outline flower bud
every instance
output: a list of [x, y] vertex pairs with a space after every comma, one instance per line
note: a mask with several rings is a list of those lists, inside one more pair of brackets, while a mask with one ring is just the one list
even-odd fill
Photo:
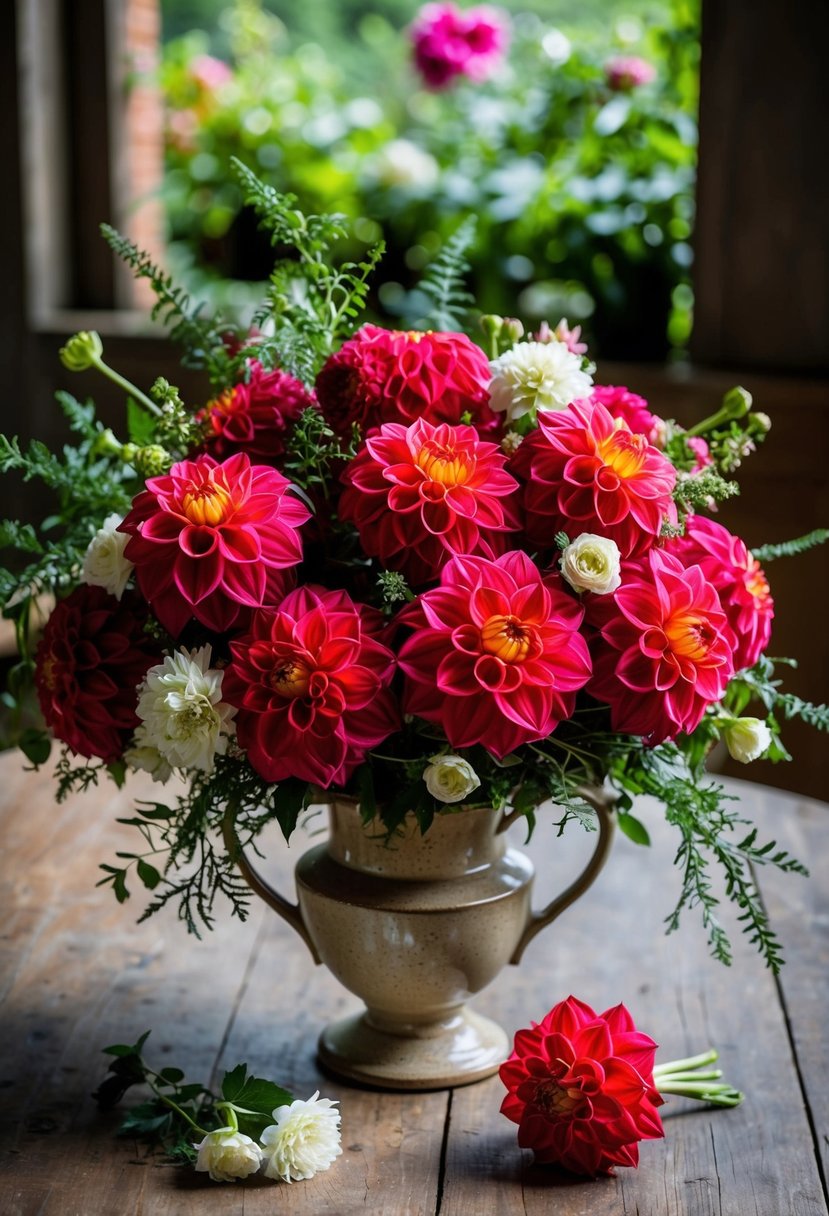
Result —
[[732, 719], [723, 732], [723, 736], [729, 753], [733, 759], [742, 763], [749, 763], [761, 757], [768, 749], [772, 740], [771, 732], [764, 722], [754, 717], [744, 717], [737, 719]]
[[772, 421], [768, 414], [759, 411], [751, 413], [748, 423], [749, 428], [756, 433], [764, 435], [770, 431], [772, 425]]
[[563, 550], [559, 562], [563, 577], [576, 591], [589, 591], [599, 595], [610, 594], [621, 585], [620, 568], [620, 550], [612, 539], [584, 532]]
[[451, 754], [432, 757], [422, 775], [430, 794], [438, 800], [447, 804], [461, 802], [480, 786], [480, 780], [471, 765], [460, 756]]
[[480, 322], [481, 328], [486, 336], [490, 338], [494, 338], [500, 336], [504, 326], [504, 320], [501, 316], [494, 314], [481, 315]]
[[258, 1145], [249, 1137], [238, 1132], [229, 1127], [224, 1127], [210, 1133], [195, 1147], [198, 1154], [195, 1169], [200, 1172], [209, 1172], [210, 1178], [216, 1181], [232, 1181], [237, 1178], [243, 1178], [258, 1171], [262, 1162], [262, 1152]]
[[59, 352], [59, 356], [62, 364], [68, 370], [77, 372], [85, 370], [93, 366], [100, 360], [103, 350], [103, 346], [100, 336], [95, 331], [80, 331], [69, 339]]
[[525, 331], [523, 323], [518, 318], [506, 317], [503, 322], [504, 334], [513, 344], [519, 341], [523, 336]]
[[168, 471], [173, 463], [173, 457], [161, 445], [150, 445], [145, 447], [137, 448], [131, 461], [142, 476], [146, 478], [162, 475]]

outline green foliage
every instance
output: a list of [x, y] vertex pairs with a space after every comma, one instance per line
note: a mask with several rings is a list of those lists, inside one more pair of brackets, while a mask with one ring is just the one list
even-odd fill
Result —
[[445, 331], [464, 330], [470, 309], [476, 301], [465, 286], [465, 280], [470, 268], [466, 255], [474, 240], [476, 225], [475, 215], [466, 218], [446, 242], [420, 282], [419, 289], [429, 299], [430, 309], [419, 323], [418, 328]]
[[814, 530], [803, 536], [784, 542], [757, 547], [753, 551], [753, 556], [760, 562], [767, 563], [780, 557], [796, 556], [824, 543], [829, 539], [829, 529], [820, 528]]

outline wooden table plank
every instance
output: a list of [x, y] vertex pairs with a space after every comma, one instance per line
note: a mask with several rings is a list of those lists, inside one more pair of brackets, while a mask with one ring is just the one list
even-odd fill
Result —
[[[404, 1213], [408, 1216], [531, 1216], [554, 1207], [561, 1216], [670, 1216], [674, 1213], [779, 1216], [816, 1216], [827, 1211], [778, 988], [748, 947], [741, 948], [731, 974], [709, 959], [693, 914], [680, 934], [664, 939], [660, 926], [676, 890], [670, 859], [675, 842], [652, 813], [653, 856], [620, 839], [609, 868], [586, 898], [532, 944], [520, 969], [509, 968], [475, 1004], [513, 1031], [572, 991], [600, 1008], [624, 999], [641, 1025], [663, 1043], [663, 1060], [717, 1043], [728, 1078], [748, 1092], [749, 1101], [738, 1111], [707, 1112], [676, 1101], [666, 1119], [666, 1141], [643, 1145], [641, 1169], [593, 1183], [564, 1179], [517, 1148], [514, 1126], [497, 1113], [503, 1091], [497, 1078], [450, 1094], [390, 1095], [343, 1087], [320, 1074], [313, 1053], [319, 1027], [355, 1004], [323, 968], [314, 968], [300, 941], [270, 913], [256, 910], [247, 926], [222, 917], [217, 931], [198, 944], [168, 913], [136, 927], [139, 901], [118, 908], [108, 891], [94, 889], [96, 866], [131, 836], [112, 821], [128, 804], [109, 788], [56, 809], [47, 777], [19, 772], [18, 757], [0, 757], [4, 853], [0, 945], [0, 994], [5, 993], [0, 1051], [1, 1131], [8, 1146], [0, 1160], [0, 1211], [6, 1216], [196, 1216], [208, 1201], [215, 1216], [269, 1213]], [[202, 1175], [147, 1159], [138, 1145], [113, 1139], [116, 1115], [99, 1116], [87, 1094], [106, 1069], [99, 1049], [107, 1042], [131, 1039], [152, 1024], [157, 1059], [177, 1062], [196, 1080], [243, 1059], [305, 1096], [317, 1088], [343, 1101], [343, 1158], [312, 1182], [288, 1187], [260, 1179], [218, 1187]], [[820, 1044], [825, 1007], [828, 915], [819, 881], [760, 876], [791, 961], [781, 984], [815, 1125], [825, 1136], [829, 1087]], [[829, 852], [829, 810], [814, 805], [796, 813], [776, 794], [752, 794], [757, 810], [795, 851], [816, 859]], [[543, 868], [538, 895], [563, 884], [591, 842], [575, 829], [559, 840], [540, 829], [530, 850]], [[303, 844], [287, 851], [274, 833], [269, 874], [289, 889], [287, 875]]]

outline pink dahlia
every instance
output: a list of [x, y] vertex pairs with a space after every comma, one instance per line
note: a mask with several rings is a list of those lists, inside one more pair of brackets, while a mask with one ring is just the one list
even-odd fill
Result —
[[440, 725], [454, 748], [469, 747], [479, 742], [500, 759], [522, 744], [546, 738], [573, 710], [576, 692], [590, 679], [590, 663], [587, 645], [578, 631], [582, 618], [581, 606], [563, 591], [555, 575], [542, 576], [531, 560], [522, 552], [509, 552], [495, 561], [479, 557], [454, 557], [443, 570], [439, 587], [424, 593], [401, 613], [399, 620], [415, 629], [400, 649], [399, 664], [406, 676], [403, 710]]
[[284, 454], [286, 437], [292, 425], [304, 410], [315, 404], [314, 398], [297, 379], [279, 369], [267, 372], [257, 360], [249, 360], [249, 379], [228, 389], [207, 405], [203, 414], [211, 429], [205, 446], [210, 454], [220, 460], [237, 452], [244, 452], [251, 457], [260, 457], [274, 464]]
[[108, 764], [120, 759], [139, 720], [135, 711], [138, 699], [137, 688], [150, 667], [160, 661], [159, 646], [143, 631], [147, 618], [146, 606], [134, 592], [125, 592], [120, 601], [100, 587], [81, 584], [65, 599], [58, 602], [47, 623], [36, 654], [35, 682], [43, 715], [54, 735], [81, 756], [102, 758]]
[[621, 1004], [598, 1015], [587, 1005], [572, 996], [555, 1006], [542, 1021], [516, 1033], [513, 1053], [500, 1069], [500, 1077], [508, 1091], [500, 1111], [518, 1125], [518, 1145], [532, 1149], [538, 1162], [555, 1164], [578, 1174], [611, 1173], [614, 1166], [637, 1166], [639, 1140], [661, 1138], [664, 1133], [657, 1107], [664, 1103], [654, 1084], [655, 1041], [637, 1030], [629, 1011]]
[[603, 404], [615, 419], [621, 419], [632, 432], [644, 435], [652, 443], [658, 421], [657, 417], [651, 412], [645, 399], [622, 386], [594, 386], [589, 400]]
[[231, 643], [233, 661], [223, 680], [223, 697], [237, 708], [237, 736], [255, 770], [269, 782], [295, 777], [324, 787], [344, 783], [370, 750], [399, 727], [399, 709], [388, 687], [395, 670], [394, 654], [376, 638], [383, 624], [380, 613], [352, 602], [346, 592], [306, 586], [289, 593], [277, 609], [254, 612], [250, 633]]
[[685, 564], [698, 563], [705, 577], [717, 590], [722, 607], [735, 636], [734, 667], [737, 671], [752, 667], [759, 659], [769, 642], [774, 614], [774, 604], [765, 574], [742, 540], [732, 534], [722, 525], [704, 516], [694, 515], [688, 519], [684, 536], [671, 540], [666, 547]]
[[178, 636], [192, 616], [210, 629], [222, 632], [244, 623], [246, 609], [277, 603], [291, 585], [292, 569], [303, 558], [299, 529], [310, 517], [308, 509], [291, 491], [291, 482], [268, 466], [252, 465], [245, 454], [236, 454], [220, 464], [207, 454], [175, 464], [168, 474], [147, 480], [145, 490], [137, 496], [119, 530], [131, 535], [124, 554], [135, 564], [138, 584], [159, 622], [174, 636]]
[[355, 423], [364, 435], [385, 422], [411, 423], [421, 418], [433, 423], [459, 423], [467, 411], [477, 429], [495, 430], [500, 425], [489, 405], [490, 368], [485, 353], [462, 333], [389, 331], [367, 323], [328, 360], [317, 377], [316, 388], [319, 405], [325, 417], [337, 434], [349, 438]]
[[592, 646], [594, 673], [588, 691], [599, 700], [610, 704], [612, 730], [643, 737], [652, 745], [696, 729], [708, 705], [719, 702], [734, 671], [732, 656], [736, 641], [714, 588], [699, 565], [683, 566], [681, 560], [655, 548], [642, 559], [622, 564], [622, 585], [613, 594], [592, 598], [587, 608], [588, 621], [599, 630]]
[[629, 92], [637, 88], [650, 83], [656, 78], [656, 71], [652, 64], [636, 56], [618, 56], [606, 62], [604, 75], [611, 90]]
[[411, 31], [415, 63], [426, 85], [434, 90], [449, 86], [460, 75], [477, 82], [485, 80], [498, 65], [508, 42], [508, 31], [503, 15], [487, 6], [460, 11], [453, 3], [429, 3], [421, 9]]
[[539, 413], [539, 429], [531, 433], [516, 450], [512, 467], [525, 482], [526, 531], [531, 542], [546, 550], [552, 547], [554, 535], [561, 530], [570, 536], [589, 531], [613, 539], [624, 557], [643, 552], [655, 544], [665, 519], [676, 519], [672, 495], [676, 479], [675, 467], [640, 434], [633, 432], [624, 422], [617, 422], [602, 402], [581, 400], [562, 410]]
[[421, 419], [408, 427], [390, 422], [368, 440], [342, 475], [347, 487], [340, 500], [340, 517], [356, 524], [365, 553], [379, 557], [384, 565], [401, 570], [415, 585], [436, 579], [443, 565], [455, 554], [481, 553], [489, 557], [504, 550], [504, 535], [519, 528], [514, 499], [519, 485], [505, 470], [507, 459], [497, 444], [483, 441], [472, 426], [442, 424], [435, 426]]

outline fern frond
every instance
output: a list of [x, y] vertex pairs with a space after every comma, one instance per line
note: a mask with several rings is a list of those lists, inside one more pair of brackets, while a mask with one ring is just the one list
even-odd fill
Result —
[[776, 706], [781, 708], [786, 719], [798, 718], [817, 729], [829, 732], [829, 704], [815, 704], [804, 700], [791, 693], [778, 693], [776, 699]]
[[475, 299], [465, 287], [465, 278], [469, 271], [470, 265], [465, 255], [475, 239], [476, 217], [470, 214], [447, 241], [419, 284], [419, 289], [430, 299], [431, 307], [427, 315], [419, 322], [420, 327], [445, 331], [462, 330]]
[[777, 558], [798, 555], [826, 542], [829, 538], [829, 529], [823, 528], [818, 528], [798, 538], [776, 544], [771, 544], [754, 548], [751, 553], [758, 561], [767, 563]]

